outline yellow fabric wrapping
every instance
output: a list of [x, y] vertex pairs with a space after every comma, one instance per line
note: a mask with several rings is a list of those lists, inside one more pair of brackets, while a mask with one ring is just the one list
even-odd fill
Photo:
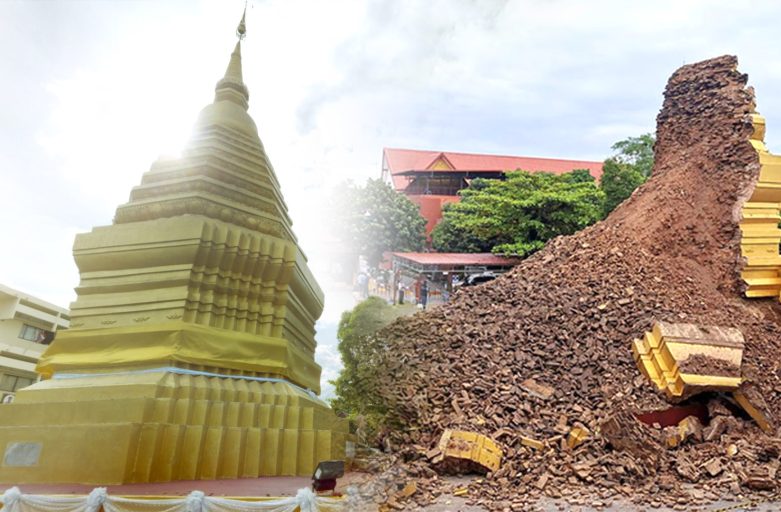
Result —
[[255, 335], [179, 322], [146, 326], [72, 330], [62, 331], [38, 362], [37, 371], [47, 378], [57, 372], [94, 371], [120, 367], [133, 367], [181, 363], [279, 376], [319, 394], [321, 368], [310, 356], [284, 339]]

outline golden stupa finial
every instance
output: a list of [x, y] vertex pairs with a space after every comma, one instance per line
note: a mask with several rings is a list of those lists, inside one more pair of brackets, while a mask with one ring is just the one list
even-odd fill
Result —
[[246, 1], [245, 8], [240, 22], [236, 30], [238, 40], [232, 53], [224, 76], [217, 84], [215, 94], [215, 101], [222, 100], [226, 100], [231, 101], [240, 105], [246, 110], [248, 106], [249, 93], [243, 82], [243, 77], [241, 59], [241, 43], [246, 33], [246, 25], [245, 21], [246, 13]]
[[236, 34], [240, 41], [244, 39], [246, 35], [246, 25], [245, 21], [247, 4], [246, 0], [245, 1], [245, 5], [242, 17], [236, 31]]

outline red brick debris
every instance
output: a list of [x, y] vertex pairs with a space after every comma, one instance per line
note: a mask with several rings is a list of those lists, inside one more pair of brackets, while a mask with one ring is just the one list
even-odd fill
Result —
[[[747, 300], [741, 295], [740, 209], [759, 177], [758, 156], [749, 143], [754, 95], [734, 56], [724, 56], [679, 68], [668, 81], [658, 119], [653, 176], [605, 220], [577, 234], [552, 240], [545, 248], [493, 282], [457, 293], [450, 304], [397, 321], [381, 332], [389, 347], [382, 363], [387, 369], [381, 397], [391, 408], [396, 427], [388, 431], [385, 443], [406, 479], [416, 482], [416, 492], [397, 497], [401, 484], [380, 494], [401, 508], [412, 509], [441, 493], [441, 468], [429, 460], [445, 428], [477, 431], [499, 442], [505, 454], [500, 470], [469, 486], [467, 497], [494, 510], [527, 510], [539, 497], [562, 498], [566, 503], [602, 506], [626, 498], [648, 505], [667, 505], [681, 509], [725, 497], [756, 496], [771, 497], [776, 494], [781, 443], [777, 432], [765, 434], [723, 394], [692, 398], [709, 411], [706, 423], [690, 422], [683, 444], [670, 450], [663, 445], [664, 429], [637, 422], [635, 414], [669, 408], [669, 404], [639, 372], [632, 358], [631, 340], [649, 329], [655, 320], [735, 327], [744, 334], [743, 378], [753, 383], [773, 420], [781, 413], [781, 308], [777, 300]], [[575, 425], [587, 428], [591, 435], [573, 450], [566, 447], [566, 435]], [[522, 385], [529, 380], [554, 390], [547, 398]], [[542, 450], [522, 443], [523, 436], [544, 442]]]

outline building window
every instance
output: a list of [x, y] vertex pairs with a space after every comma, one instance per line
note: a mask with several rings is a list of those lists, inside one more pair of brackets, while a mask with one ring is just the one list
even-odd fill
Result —
[[7, 374], [3, 374], [0, 378], [0, 390], [5, 391], [14, 392], [20, 389], [31, 385], [35, 381], [31, 378], [21, 377]]
[[19, 335], [20, 338], [37, 343], [49, 344], [53, 338], [53, 333], [30, 325], [24, 324]]

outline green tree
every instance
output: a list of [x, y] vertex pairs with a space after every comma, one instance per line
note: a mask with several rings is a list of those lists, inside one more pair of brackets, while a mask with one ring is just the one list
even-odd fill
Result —
[[635, 189], [645, 181], [645, 178], [635, 166], [619, 162], [612, 158], [608, 158], [604, 163], [600, 186], [605, 195], [604, 214], [606, 216], [621, 203], [632, 194]]
[[[443, 218], [435, 227], [432, 233], [432, 247], [439, 252], [470, 253], [480, 253], [491, 252], [495, 243], [493, 239], [480, 235], [473, 230], [467, 229], [465, 215], [462, 207], [456, 206], [462, 203], [448, 203], [443, 206]], [[480, 186], [482, 180], [475, 179], [470, 186]]]
[[387, 353], [384, 340], [374, 335], [377, 331], [408, 312], [409, 308], [388, 305], [386, 301], [377, 297], [371, 297], [356, 305], [354, 309], [343, 313], [337, 330], [338, 348], [344, 366], [337, 379], [331, 383], [335, 385], [335, 397], [330, 401], [334, 411], [355, 419], [359, 417], [365, 422], [367, 433], [371, 433], [386, 412], [384, 403], [379, 400], [376, 390], [382, 377], [381, 373], [383, 368], [382, 359]]
[[563, 179], [570, 182], [575, 183], [586, 182], [595, 183], [595, 180], [591, 173], [588, 169], [576, 169], [572, 171], [563, 175]]
[[381, 260], [383, 251], [421, 251], [425, 243], [425, 230], [426, 220], [420, 215], [418, 207], [405, 196], [396, 192], [391, 186], [378, 179], [369, 179], [363, 187], [348, 183], [342, 186], [336, 200], [333, 217], [337, 223], [337, 235], [344, 246], [350, 247], [353, 253], [365, 256], [370, 264], [374, 266]]
[[649, 177], [652, 171], [654, 160], [654, 156], [653, 147], [655, 143], [655, 136], [649, 132], [636, 137], [632, 137], [616, 142], [611, 148], [615, 153], [611, 158], [618, 163], [630, 165], [645, 178]]
[[507, 173], [505, 180], [483, 180], [475, 179], [467, 189], [461, 191], [461, 201], [447, 206], [443, 212], [443, 218], [431, 234], [434, 249], [443, 252], [479, 251], [525, 256], [541, 248], [547, 240], [559, 235], [571, 234], [599, 220], [603, 210], [604, 194], [595, 184], [593, 180], [586, 180], [582, 171], [560, 175], [518, 171]]
[[622, 202], [631, 195], [633, 191], [649, 177], [653, 168], [654, 158], [653, 147], [655, 143], [655, 138], [650, 132], [636, 137], [631, 137], [617, 142], [610, 147], [615, 153], [604, 162], [603, 173], [600, 183], [600, 188], [604, 191], [606, 198], [604, 210], [605, 217]]

